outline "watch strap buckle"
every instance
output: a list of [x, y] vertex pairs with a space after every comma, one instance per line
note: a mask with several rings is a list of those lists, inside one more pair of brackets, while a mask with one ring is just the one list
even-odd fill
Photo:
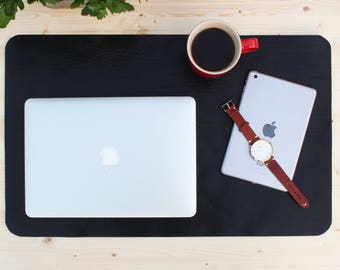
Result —
[[236, 106], [235, 105], [232, 101], [233, 100], [229, 100], [221, 106], [224, 111], [227, 112], [227, 110], [231, 108], [232, 107]]

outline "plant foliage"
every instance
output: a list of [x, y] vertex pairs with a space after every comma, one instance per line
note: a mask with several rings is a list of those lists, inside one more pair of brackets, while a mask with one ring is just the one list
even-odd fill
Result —
[[[87, 16], [87, 15], [95, 17], [98, 19], [102, 19], [108, 15], [108, 10], [111, 14], [116, 13], [121, 13], [126, 11], [130, 11], [135, 10], [133, 6], [124, 0], [75, 0], [71, 3], [70, 8], [77, 8], [82, 6], [81, 14]], [[25, 6], [23, 0], [0, 0], [0, 28], [5, 28], [11, 20], [14, 20], [18, 9], [23, 10]], [[39, 2], [45, 6], [48, 4], [56, 4], [63, 0], [27, 0], [27, 3], [30, 4], [37, 2]]]

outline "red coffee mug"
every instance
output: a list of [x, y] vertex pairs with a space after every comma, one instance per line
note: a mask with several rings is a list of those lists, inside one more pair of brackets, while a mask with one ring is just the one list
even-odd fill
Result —
[[[187, 52], [190, 64], [190, 65], [195, 72], [202, 77], [208, 79], [213, 79], [218, 78], [224, 75], [229, 71], [236, 65], [240, 58], [241, 54], [251, 52], [256, 50], [259, 48], [259, 44], [257, 38], [253, 38], [241, 39], [239, 35], [235, 29], [231, 26], [223, 21], [219, 20], [210, 20], [202, 23], [196, 26], [191, 32], [187, 40]], [[192, 45], [194, 40], [198, 34], [205, 30], [209, 29], [212, 28], [217, 28], [224, 31], [230, 36], [233, 41], [235, 50], [234, 56], [231, 62], [226, 63], [226, 67], [220, 70], [216, 71], [207, 70], [199, 66], [195, 61], [192, 54]]]

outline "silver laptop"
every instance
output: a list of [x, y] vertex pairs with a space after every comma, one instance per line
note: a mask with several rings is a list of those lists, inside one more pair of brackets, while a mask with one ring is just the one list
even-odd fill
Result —
[[[311, 88], [286, 81], [253, 71], [249, 75], [246, 82], [239, 107], [241, 113], [259, 137], [266, 139], [272, 143], [274, 151], [275, 158], [291, 179], [293, 179], [294, 174], [310, 117], [316, 95], [316, 91]], [[229, 175], [244, 180], [270, 187], [278, 190], [287, 191], [283, 186], [269, 170], [266, 166], [261, 167], [250, 156], [248, 143], [240, 132], [238, 128], [234, 125], [221, 170], [223, 174]]]
[[190, 97], [128, 97], [124, 98], [60, 98], [30, 99], [25, 102], [25, 206], [26, 214], [31, 217], [192, 217], [196, 211], [196, 109], [195, 100]]

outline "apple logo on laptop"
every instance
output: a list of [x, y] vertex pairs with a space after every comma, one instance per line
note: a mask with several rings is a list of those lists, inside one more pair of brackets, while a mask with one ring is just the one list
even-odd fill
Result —
[[264, 125], [262, 130], [264, 135], [265, 136], [271, 138], [272, 138], [276, 135], [275, 132], [275, 128], [276, 130], [277, 126], [275, 126], [275, 121], [270, 124], [266, 124]]
[[120, 159], [119, 152], [113, 147], [102, 147], [100, 151], [101, 161], [102, 166], [104, 166], [105, 168], [109, 168], [118, 165]]

